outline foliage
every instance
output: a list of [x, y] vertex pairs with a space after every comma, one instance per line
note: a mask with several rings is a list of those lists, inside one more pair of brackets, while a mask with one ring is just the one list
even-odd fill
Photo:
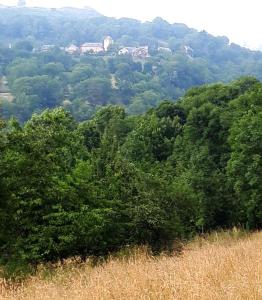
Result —
[[253, 78], [243, 78], [228, 85], [218, 84], [191, 89], [177, 104], [168, 101], [140, 116], [128, 116], [123, 107], [112, 105], [99, 109], [91, 120], [77, 123], [66, 110], [59, 108], [36, 114], [22, 126], [13, 119], [1, 123], [0, 142], [0, 236], [1, 264], [11, 272], [29, 269], [42, 262], [60, 260], [72, 256], [101, 256], [129, 245], [148, 244], [154, 252], [173, 249], [175, 240], [186, 239], [197, 233], [240, 225], [249, 229], [261, 228], [261, 179], [262, 162], [261, 157], [262, 107], [261, 98], [262, 84]]

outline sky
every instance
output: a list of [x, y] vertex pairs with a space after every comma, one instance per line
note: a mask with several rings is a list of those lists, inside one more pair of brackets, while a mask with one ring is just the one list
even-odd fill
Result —
[[[88, 6], [93, 8], [105, 15], [119, 18], [124, 17], [135, 18], [144, 21], [153, 19], [156, 17], [161, 17], [172, 23], [184, 23], [190, 27], [200, 30], [205, 30], [214, 35], [224, 35], [229, 37], [230, 41], [254, 49], [262, 49], [262, 36], [261, 32], [262, 24], [262, 19], [261, 15], [262, 7], [262, 0], [152, 0], [82, 0], [27, 0], [27, 6], [61, 7], [65, 6], [80, 7]], [[0, 0], [0, 4], [11, 5], [15, 5], [18, 0]]]

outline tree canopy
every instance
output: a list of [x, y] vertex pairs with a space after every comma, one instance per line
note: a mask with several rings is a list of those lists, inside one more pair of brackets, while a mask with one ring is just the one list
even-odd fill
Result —
[[122, 106], [112, 105], [100, 108], [90, 120], [78, 122], [63, 108], [49, 109], [34, 115], [21, 126], [14, 118], [1, 123], [0, 130], [0, 224], [0, 238], [1, 264], [6, 271], [12, 272], [35, 266], [40, 262], [55, 261], [72, 256], [101, 256], [120, 249], [125, 246], [147, 244], [156, 252], [174, 249], [175, 241], [187, 239], [198, 233], [220, 228], [239, 226], [249, 229], [261, 228], [262, 195], [261, 182], [262, 162], [261, 158], [262, 106], [262, 84], [254, 78], [243, 78], [228, 84], [214, 84], [191, 89], [176, 103], [167, 101], [141, 115], [128, 115]]

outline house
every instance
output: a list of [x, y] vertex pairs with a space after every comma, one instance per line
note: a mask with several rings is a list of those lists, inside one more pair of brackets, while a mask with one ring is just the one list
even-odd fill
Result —
[[40, 47], [39, 52], [48, 52], [55, 48], [57, 46], [53, 45], [44, 45]]
[[124, 55], [129, 54], [129, 52], [127, 48], [125, 47], [123, 48], [121, 48], [118, 52], [119, 55]]
[[80, 46], [80, 50], [81, 54], [88, 53], [88, 52], [95, 53], [103, 52], [104, 50], [103, 44], [101, 43], [84, 43], [84, 44]]
[[79, 51], [79, 47], [75, 46], [77, 45], [72, 44], [71, 45], [67, 47], [63, 50], [66, 50], [64, 51], [72, 55], [73, 54], [78, 52]]
[[110, 46], [114, 44], [114, 42], [112, 38], [113, 37], [108, 36], [104, 38], [103, 45], [104, 50], [107, 51], [109, 50]]
[[133, 56], [135, 58], [145, 58], [150, 57], [149, 52], [148, 46], [144, 46], [142, 47], [125, 47], [120, 49], [118, 53], [120, 55], [124, 55], [129, 54]]
[[124, 47], [120, 49], [118, 53], [120, 55], [124, 55], [128, 54], [133, 55], [133, 52], [138, 48], [134, 47]]
[[40, 53], [49, 52], [53, 50], [53, 49], [57, 47], [55, 45], [51, 45], [45, 44], [47, 45], [42, 45], [41, 47], [37, 48], [33, 48], [32, 51], [34, 53]]
[[149, 47], [147, 46], [142, 46], [144, 47], [139, 47], [134, 50], [132, 54], [134, 58], [145, 58], [150, 57], [149, 52]]

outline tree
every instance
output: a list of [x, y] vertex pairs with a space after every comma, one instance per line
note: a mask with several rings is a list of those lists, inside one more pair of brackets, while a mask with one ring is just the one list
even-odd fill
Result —
[[37, 61], [34, 59], [28, 59], [30, 60], [24, 59], [17, 59], [14, 61], [8, 66], [7, 71], [7, 75], [10, 86], [12, 87], [13, 84], [15, 80], [19, 79], [22, 77], [29, 77], [39, 75], [40, 73], [39, 67]]
[[70, 75], [70, 81], [73, 83], [78, 83], [82, 81], [86, 80], [94, 76], [94, 73], [91, 66], [82, 64], [74, 66], [74, 67], [71, 74]]
[[[4, 132], [4, 130], [6, 126], [5, 122], [0, 119], [0, 218], [0, 222], [2, 229], [6, 228], [6, 224], [8, 219], [8, 215], [6, 207], [10, 196], [4, 178], [5, 173], [4, 166], [4, 160], [3, 158], [7, 149], [7, 140], [6, 135]], [[1, 249], [4, 245], [7, 237], [7, 234], [3, 229], [0, 233], [0, 247]]]
[[52, 62], [51, 64], [51, 62], [47, 64], [43, 67], [43, 74], [46, 75], [51, 76], [49, 77], [54, 77], [58, 76], [65, 71], [65, 69], [62, 63], [56, 63]]
[[128, 108], [128, 112], [131, 114], [140, 114], [146, 112], [149, 108], [154, 107], [155, 107], [159, 104], [161, 99], [159, 93], [158, 95], [155, 91], [149, 90], [142, 93], [135, 96], [136, 97], [131, 98], [130, 104]]
[[18, 51], [24, 50], [22, 51], [32, 52], [33, 48], [33, 46], [31, 42], [29, 41], [19, 41], [21, 42], [17, 42], [14, 46], [15, 50], [20, 50]]
[[63, 92], [61, 83], [57, 79], [53, 79], [46, 75], [41, 76], [27, 77], [23, 77], [18, 79], [14, 81], [13, 86], [13, 91], [16, 98], [15, 103], [21, 103], [21, 96], [23, 95], [37, 98], [37, 108], [43, 109], [44, 108], [53, 107], [59, 104], [63, 98]]
[[110, 102], [110, 101], [112, 94], [112, 89], [110, 80], [106, 78], [94, 77], [95, 78], [88, 79], [81, 82], [74, 87], [74, 91], [73, 91], [75, 99], [76, 98], [80, 98], [85, 100], [92, 104], [98, 105], [103, 104]]
[[230, 182], [232, 183], [239, 201], [238, 206], [239, 219], [249, 228], [260, 228], [262, 224], [262, 191], [261, 187], [262, 165], [262, 158], [261, 156], [262, 146], [261, 142], [262, 138], [262, 113], [249, 110], [243, 117], [235, 122], [230, 132], [230, 144], [232, 148], [231, 157], [228, 164], [228, 173]]
[[76, 125], [68, 113], [59, 108], [53, 111], [45, 111], [40, 116], [35, 115], [25, 125], [23, 129], [16, 125], [11, 127], [8, 136], [8, 149], [4, 156], [2, 164], [6, 185], [10, 192], [10, 199], [6, 204], [5, 211], [9, 213], [5, 224], [1, 228], [1, 235], [9, 236], [1, 250], [4, 254], [1, 262], [33, 263], [65, 256], [69, 250], [73, 251], [75, 238], [73, 224], [75, 216], [81, 212], [80, 203], [72, 184], [70, 176], [78, 158], [81, 158], [81, 139], [76, 133]]
[[129, 64], [127, 63], [122, 63], [117, 65], [117, 69], [115, 73], [117, 77], [121, 79], [121, 80], [125, 80], [132, 81], [132, 77], [131, 68]]

